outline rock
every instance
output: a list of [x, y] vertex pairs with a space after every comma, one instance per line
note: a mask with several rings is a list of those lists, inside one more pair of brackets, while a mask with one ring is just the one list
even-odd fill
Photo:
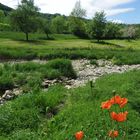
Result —
[[59, 82], [57, 81], [59, 80], [55, 79], [49, 82], [52, 84]]
[[71, 89], [71, 86], [70, 85], [66, 85], [65, 88], [70, 89]]
[[3, 93], [2, 98], [4, 98], [8, 95], [6, 94], [4, 94]]
[[90, 80], [96, 81], [95, 80], [103, 75], [113, 73], [123, 73], [123, 72], [135, 69], [140, 69], [140, 65], [129, 65], [131, 66], [127, 65], [120, 66], [114, 65], [111, 61], [105, 60], [97, 60], [98, 66], [99, 67], [95, 67], [95, 66], [90, 64], [90, 60], [81, 59], [83, 60], [73, 60], [72, 63], [74, 69], [77, 73], [77, 79], [73, 81], [69, 81], [71, 80], [68, 81], [72, 83], [67, 85], [71, 85], [71, 88], [81, 86], [88, 82]]
[[10, 90], [6, 90], [5, 92], [0, 99], [0, 105], [1, 105], [8, 100], [10, 100], [19, 95], [23, 92], [22, 89], [15, 88], [17, 89]]
[[0, 105], [3, 105], [5, 101], [4, 99], [0, 98]]
[[10, 100], [15, 96], [13, 95], [7, 95], [3, 98], [6, 100]]
[[45, 82], [43, 82], [42, 85], [43, 88], [48, 88], [49, 87], [49, 83]]
[[13, 94], [12, 91], [13, 90], [6, 90], [5, 93], [6, 95], [10, 95]]
[[20, 89], [17, 88], [13, 90], [13, 94], [16, 96], [20, 95], [23, 91]]

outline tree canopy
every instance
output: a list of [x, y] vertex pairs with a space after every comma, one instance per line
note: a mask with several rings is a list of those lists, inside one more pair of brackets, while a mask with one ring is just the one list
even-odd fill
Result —
[[106, 24], [106, 19], [104, 11], [100, 12], [96, 12], [95, 15], [95, 16], [90, 24], [90, 30], [89, 28], [90, 35], [92, 38], [96, 38], [98, 41], [99, 43], [99, 40], [103, 38], [104, 33]]
[[19, 4], [17, 9], [16, 10], [12, 12], [11, 16], [12, 22], [14, 26], [14, 27], [18, 29], [26, 34], [26, 39], [28, 42], [28, 34], [31, 32], [33, 32], [37, 30], [37, 25], [38, 27], [37, 20], [37, 16], [39, 9], [39, 8], [34, 5], [34, 0], [22, 0], [21, 3], [22, 4]]

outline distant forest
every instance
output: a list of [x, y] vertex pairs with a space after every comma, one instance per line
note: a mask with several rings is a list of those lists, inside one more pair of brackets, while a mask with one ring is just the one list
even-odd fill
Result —
[[[115, 23], [111, 21], [107, 21], [105, 12], [97, 12], [93, 18], [94, 19], [86, 19], [86, 10], [81, 7], [80, 0], [79, 2], [77, 1], [69, 16], [62, 15], [58, 13], [54, 14], [44, 13], [39, 12], [39, 7], [35, 7], [34, 3], [28, 4], [31, 2], [30, 0], [23, 4], [23, 1], [19, 6], [18, 4], [17, 9], [13, 9], [7, 6], [0, 3], [0, 31], [20, 31], [26, 34], [26, 40], [28, 40], [28, 34], [32, 32], [45, 33], [47, 38], [49, 38], [49, 34], [73, 34], [81, 38], [86, 38], [97, 39], [98, 41], [102, 39], [133, 39], [140, 38], [140, 24], [131, 24]], [[24, 11], [25, 7], [23, 6], [26, 4], [28, 8]], [[34, 8], [36, 12], [32, 13], [32, 11]]]

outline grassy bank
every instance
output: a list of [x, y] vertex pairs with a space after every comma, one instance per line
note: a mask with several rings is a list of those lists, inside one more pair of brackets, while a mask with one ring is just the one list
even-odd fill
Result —
[[36, 90], [38, 90], [41, 88], [43, 80], [46, 78], [49, 79], [60, 79], [61, 77], [76, 78], [76, 74], [75, 71], [74, 71], [70, 60], [64, 59], [54, 59], [56, 60], [52, 60], [44, 64], [37, 63], [33, 62], [29, 62], [17, 63], [13, 64], [5, 63], [0, 65], [0, 91], [2, 92], [1, 94], [7, 90], [12, 89], [18, 86], [18, 87], [23, 89], [24, 92]]
[[[140, 123], [139, 108], [140, 102], [140, 98], [139, 94], [140, 92], [139, 85], [140, 81], [139, 79], [140, 75], [140, 71], [132, 71], [122, 74], [114, 74], [105, 76], [97, 80], [93, 86], [92, 91], [88, 83], [87, 86], [75, 89], [67, 90], [62, 87], [58, 85], [50, 88], [48, 92], [37, 92], [25, 94], [25, 95], [0, 107], [0, 116], [1, 114], [0, 125], [1, 123], [0, 131], [2, 135], [1, 138], [6, 139], [14, 140], [23, 139], [32, 139], [39, 140], [37, 139], [46, 140], [61, 140], [65, 139], [74, 140], [74, 133], [80, 130], [84, 131], [85, 135], [84, 140], [95, 139], [101, 140], [102, 139], [110, 139], [107, 136], [109, 130], [113, 128], [107, 116], [108, 112], [104, 111], [105, 115], [103, 115], [100, 107], [102, 102], [108, 99], [113, 96], [111, 91], [116, 90], [116, 93], [123, 97], [129, 98], [129, 104], [122, 110], [126, 110], [129, 112], [128, 117], [126, 135], [127, 135], [127, 139], [132, 140], [130, 139], [138, 140], [140, 139], [139, 128]], [[117, 124], [114, 124], [119, 131], [119, 135], [117, 139], [122, 140], [122, 136], [121, 129]], [[108, 124], [106, 129], [103, 127], [106, 122]], [[121, 123], [122, 126], [125, 123]]]

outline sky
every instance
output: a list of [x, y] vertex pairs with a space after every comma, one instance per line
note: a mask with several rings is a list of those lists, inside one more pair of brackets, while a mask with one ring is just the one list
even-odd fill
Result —
[[[140, 0], [80, 0], [81, 2], [82, 8], [86, 9], [87, 13], [87, 17], [85, 18], [93, 18], [95, 13], [95, 12], [104, 10], [106, 14], [107, 19], [115, 22], [122, 23], [126, 23], [130, 24], [135, 23], [140, 23]], [[35, 5], [39, 7], [41, 12], [46, 13], [52, 13], [50, 14], [59, 13], [65, 15], [69, 15], [74, 7], [75, 4], [77, 0], [34, 0], [35, 4]], [[4, 4], [13, 8], [16, 8], [18, 4], [22, 0], [0, 0], [0, 3]]]

